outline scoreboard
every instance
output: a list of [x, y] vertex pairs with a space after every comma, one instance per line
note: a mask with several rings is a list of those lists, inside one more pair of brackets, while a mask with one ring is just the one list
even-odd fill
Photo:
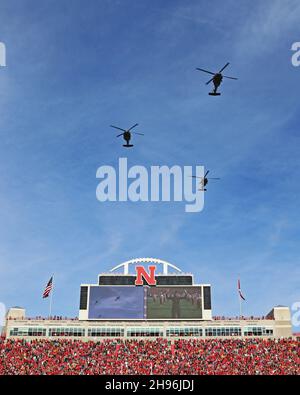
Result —
[[[170, 274], [166, 273], [156, 275], [152, 265], [151, 277], [147, 275], [147, 271], [143, 268], [139, 277], [139, 270], [137, 270], [138, 275], [124, 274], [103, 274], [99, 275], [97, 284], [81, 284], [79, 318], [81, 320], [199, 320], [208, 320], [212, 318], [211, 309], [211, 286], [208, 284], [194, 284], [193, 278], [193, 274]], [[137, 277], [143, 283], [137, 282]], [[137, 269], [142, 267], [136, 266]]]

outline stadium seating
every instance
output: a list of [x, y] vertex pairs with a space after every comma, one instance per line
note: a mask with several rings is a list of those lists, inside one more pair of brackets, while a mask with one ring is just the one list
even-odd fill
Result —
[[88, 342], [65, 340], [48, 341], [44, 340], [36, 340], [29, 342], [22, 340], [6, 340], [2, 338], [0, 342], [0, 375], [75, 375], [122, 374], [169, 374], [252, 375], [300, 375], [300, 342], [292, 339], [269, 340], [257, 339], [241, 339], [177, 340], [171, 343], [164, 339], [150, 340], [139, 340]]

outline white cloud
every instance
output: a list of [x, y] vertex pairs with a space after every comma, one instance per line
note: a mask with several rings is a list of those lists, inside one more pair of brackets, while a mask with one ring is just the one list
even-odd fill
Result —
[[300, 7], [300, 2], [297, 0], [273, 0], [260, 2], [256, 8], [253, 8], [253, 12], [251, 17], [245, 21], [244, 25], [239, 35], [239, 39], [237, 42], [237, 47], [239, 55], [243, 54], [252, 56], [260, 53], [264, 54], [272, 51], [279, 40], [283, 38], [286, 33], [294, 32], [296, 42], [299, 23]]

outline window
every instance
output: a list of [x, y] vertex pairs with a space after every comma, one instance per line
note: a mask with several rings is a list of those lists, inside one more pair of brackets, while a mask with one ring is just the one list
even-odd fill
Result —
[[244, 330], [244, 336], [272, 336], [273, 334], [273, 330], [272, 328], [260, 327], [245, 327]]
[[61, 337], [65, 336], [70, 337], [81, 337], [85, 336], [85, 329], [83, 328], [66, 328], [60, 327], [58, 328], [50, 328], [49, 331], [49, 336], [52, 337]]
[[36, 327], [23, 328], [25, 327], [21, 328], [13, 328], [10, 332], [10, 336], [31, 336], [33, 337], [46, 336], [46, 328]]
[[237, 327], [219, 327], [215, 328], [205, 328], [205, 336], [209, 337], [212, 336], [214, 337], [218, 336], [241, 336], [241, 328]]
[[182, 327], [184, 328], [168, 328], [166, 332], [166, 336], [169, 337], [186, 337], [190, 336], [194, 337], [198, 337], [202, 336], [203, 330], [202, 332], [202, 328], [194, 328], [192, 327], [186, 328]]
[[163, 337], [163, 333], [162, 329], [158, 328], [130, 328], [129, 330], [128, 328], [127, 335], [129, 337]]
[[89, 328], [88, 331], [88, 336], [91, 337], [123, 337], [124, 335], [124, 329], [118, 328]]

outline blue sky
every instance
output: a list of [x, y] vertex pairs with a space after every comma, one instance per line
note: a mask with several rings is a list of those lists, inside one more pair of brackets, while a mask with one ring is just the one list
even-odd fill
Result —
[[[74, 316], [78, 313], [80, 283], [95, 283], [98, 274], [121, 262], [136, 257], [150, 256], [168, 260], [187, 272], [194, 272], [197, 281], [213, 284], [213, 314], [237, 315], [239, 310], [236, 283], [239, 275], [247, 301], [244, 306], [245, 314], [263, 315], [277, 304], [289, 305], [300, 300], [299, 232], [300, 228], [299, 89], [300, 69], [291, 65], [291, 44], [300, 40], [300, 4], [298, 0], [233, 1], [119, 0], [77, 1], [55, 0], [33, 1], [1, 0], [0, 39], [7, 47], [7, 67], [0, 69], [0, 274], [0, 300], [8, 306], [19, 305], [26, 307], [28, 315], [47, 315], [49, 303], [40, 297], [51, 274], [55, 272], [54, 314]], [[130, 165], [203, 165], [222, 180], [209, 184], [204, 211], [196, 214], [186, 214], [182, 203], [101, 203], [96, 200], [96, 169], [103, 165], [117, 165], [118, 158], [126, 155]], [[208, 97], [207, 75], [195, 71], [195, 66], [215, 70], [223, 66], [228, 60], [231, 64], [227, 74], [239, 77], [239, 81], [223, 81], [221, 97]], [[138, 121], [144, 137], [136, 136], [134, 149], [125, 151], [109, 124], [129, 126]]]

